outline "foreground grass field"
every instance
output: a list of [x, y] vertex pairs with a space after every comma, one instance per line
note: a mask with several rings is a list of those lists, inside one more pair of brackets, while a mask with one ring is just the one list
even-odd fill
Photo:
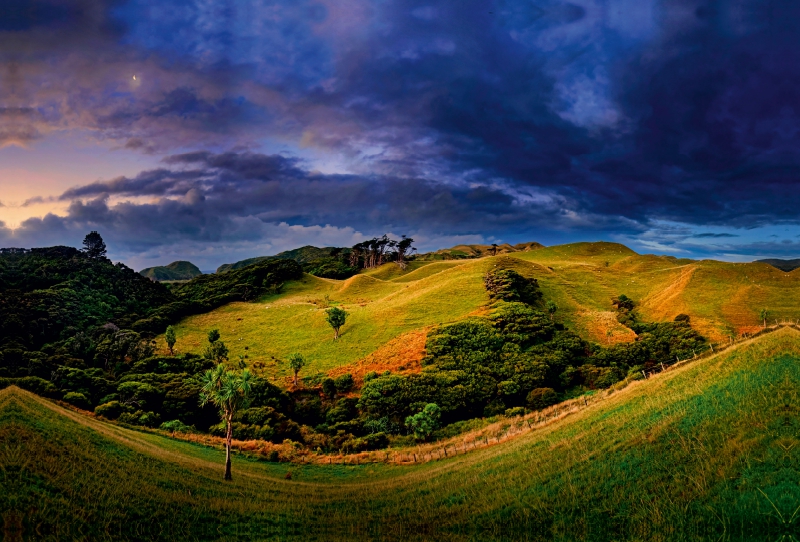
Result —
[[409, 467], [388, 465], [316, 466], [262, 463], [235, 457], [233, 483], [221, 481], [222, 452], [112, 425], [62, 408], [14, 387], [0, 392], [0, 502], [6, 534], [43, 538], [221, 539], [243, 537], [317, 540], [372, 539], [423, 540], [549, 539], [576, 540], [731, 537], [771, 539], [795, 532], [800, 504], [800, 397], [800, 332], [785, 328], [718, 355], [635, 384], [574, 415], [504, 443], [444, 461]]

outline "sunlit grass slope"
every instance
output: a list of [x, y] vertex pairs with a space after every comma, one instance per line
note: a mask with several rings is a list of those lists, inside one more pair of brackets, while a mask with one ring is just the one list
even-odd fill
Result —
[[612, 332], [610, 340], [632, 338], [629, 331], [615, 323], [609, 299], [619, 294], [625, 294], [638, 302], [641, 315], [645, 320], [658, 321], [670, 320], [680, 313], [690, 314], [694, 327], [713, 340], [722, 340], [730, 333], [751, 332], [760, 327], [759, 312], [768, 308], [770, 321], [787, 319], [800, 320], [800, 271], [785, 272], [763, 263], [729, 263], [710, 260], [696, 261], [665, 256], [639, 255], [622, 245], [611, 243], [576, 243], [509, 255], [511, 257], [548, 266], [553, 272], [538, 276], [546, 296], [553, 297], [563, 310], [562, 317], [575, 329], [601, 343], [608, 340], [607, 330]]
[[[178, 350], [200, 352], [205, 347], [207, 330], [218, 328], [231, 352], [231, 360], [247, 354], [249, 363], [264, 362], [267, 374], [289, 375], [289, 369], [283, 364], [276, 364], [272, 357], [285, 360], [292, 352], [301, 352], [310, 361], [305, 374], [329, 370], [358, 361], [400, 335], [433, 325], [456, 321], [483, 307], [488, 301], [482, 278], [491, 261], [483, 259], [456, 264], [435, 262], [428, 266], [411, 266], [403, 272], [394, 264], [341, 281], [321, 279], [306, 274], [303, 280], [288, 284], [280, 295], [269, 297], [254, 303], [234, 303], [211, 312], [186, 319], [177, 326]], [[325, 320], [325, 308], [328, 303], [348, 310], [349, 316], [339, 341], [333, 341], [333, 332]]]
[[[800, 270], [787, 273], [763, 263], [743, 264], [679, 259], [664, 256], [640, 255], [620, 244], [600, 242], [564, 245], [471, 260], [412, 262], [405, 271], [391, 263], [343, 281], [321, 279], [310, 276], [288, 285], [281, 294], [250, 303], [234, 303], [211, 312], [186, 319], [177, 326], [179, 351], [202, 352], [208, 329], [219, 328], [234, 360], [247, 353], [250, 364], [261, 361], [265, 375], [288, 376], [289, 368], [272, 360], [286, 359], [292, 352], [300, 352], [310, 360], [305, 375], [359, 364], [368, 368], [373, 358], [385, 358], [383, 345], [402, 343], [404, 334], [415, 333], [405, 366], [417, 363], [422, 352], [418, 338], [430, 326], [454, 321], [485, 310], [488, 298], [483, 286], [483, 274], [494, 266], [508, 267], [538, 279], [546, 299], [555, 301], [559, 307], [557, 318], [588, 339], [604, 344], [633, 340], [634, 332], [618, 323], [610, 300], [621, 293], [636, 300], [641, 317], [647, 321], [667, 321], [682, 313], [690, 314], [693, 326], [713, 341], [727, 340], [727, 335], [756, 330], [760, 326], [759, 313], [764, 307], [770, 311], [770, 319], [800, 319]], [[336, 343], [323, 315], [326, 302], [343, 307], [350, 313], [342, 338]]]
[[490, 539], [504, 535], [511, 539], [651, 539], [655, 536], [686, 534], [771, 536], [795, 532], [792, 515], [800, 504], [800, 346], [800, 333], [785, 328], [724, 353], [635, 384], [590, 407], [539, 430], [495, 446], [447, 460], [411, 467], [385, 465], [339, 466], [307, 466], [261, 463], [235, 457], [233, 483], [221, 482], [222, 452], [118, 427], [64, 409], [14, 387], [0, 392], [0, 506], [6, 522], [22, 532], [72, 539], [79, 523], [86, 538], [96, 531], [172, 540], [192, 534], [199, 539], [248, 534], [283, 533], [286, 538], [311, 539]]

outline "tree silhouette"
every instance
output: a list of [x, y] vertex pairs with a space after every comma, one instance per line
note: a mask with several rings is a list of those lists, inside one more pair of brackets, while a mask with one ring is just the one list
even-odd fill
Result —
[[106, 257], [107, 252], [106, 245], [97, 231], [92, 231], [86, 235], [83, 241], [84, 252], [89, 258], [98, 259]]

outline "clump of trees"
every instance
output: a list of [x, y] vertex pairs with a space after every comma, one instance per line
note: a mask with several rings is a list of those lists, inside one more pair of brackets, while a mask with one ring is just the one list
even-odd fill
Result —
[[354, 268], [373, 268], [378, 267], [387, 262], [393, 261], [397, 263], [400, 267], [405, 268], [410, 255], [415, 250], [412, 245], [414, 241], [412, 238], [403, 235], [399, 241], [391, 239], [386, 234], [381, 237], [370, 239], [357, 244], [352, 247], [348, 255], [349, 265]]

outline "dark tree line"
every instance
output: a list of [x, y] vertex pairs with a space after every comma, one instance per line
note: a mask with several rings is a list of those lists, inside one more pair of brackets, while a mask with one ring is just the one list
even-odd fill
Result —
[[404, 269], [411, 253], [416, 250], [412, 245], [414, 241], [412, 238], [403, 235], [400, 241], [388, 238], [388, 234], [381, 237], [375, 238], [364, 241], [353, 246], [349, 252], [348, 259], [350, 266], [356, 268], [373, 268], [381, 266], [385, 263], [393, 261]]

